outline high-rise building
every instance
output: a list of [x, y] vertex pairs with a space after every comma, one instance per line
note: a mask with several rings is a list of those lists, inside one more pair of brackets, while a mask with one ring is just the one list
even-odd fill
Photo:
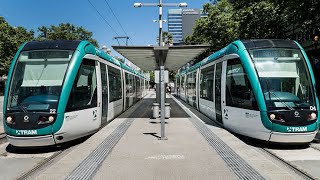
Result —
[[207, 15], [204, 15], [200, 9], [169, 9], [168, 14], [168, 31], [173, 37], [173, 43], [174, 45], [183, 44], [183, 40], [189, 35], [192, 35], [196, 22], [196, 20], [202, 17], [207, 17]]
[[182, 12], [182, 39], [185, 39], [188, 35], [192, 35], [193, 31], [193, 27], [194, 28], [196, 24], [196, 20], [200, 18], [201, 17], [201, 13], [200, 9], [184, 9]]
[[211, 0], [209, 1], [213, 4], [216, 4], [218, 0]]
[[178, 44], [182, 42], [182, 9], [169, 9], [168, 12], [168, 31], [173, 37], [173, 45]]

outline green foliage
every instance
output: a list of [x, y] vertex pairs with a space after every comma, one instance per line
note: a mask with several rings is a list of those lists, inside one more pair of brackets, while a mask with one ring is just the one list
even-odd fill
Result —
[[174, 71], [169, 71], [169, 82], [174, 82], [175, 80], [175, 75], [176, 75], [178, 71], [176, 70], [172, 70]]
[[81, 26], [80, 27], [76, 27], [76, 26], [69, 23], [62, 23], [57, 26], [52, 25], [49, 27], [42, 26], [37, 29], [40, 33], [37, 39], [40, 40], [86, 40], [90, 42], [94, 45], [98, 47], [98, 44], [96, 40], [92, 38], [92, 32], [87, 31], [86, 29]]
[[288, 0], [286, 4], [282, 6], [284, 10], [288, 19], [289, 24], [294, 24], [294, 25], [302, 28], [301, 31], [306, 31], [310, 30], [313, 35], [319, 35], [320, 29], [320, 23], [319, 25], [320, 19], [320, 1], [318, 0]]
[[20, 27], [13, 27], [8, 24], [3, 17], [0, 16], [0, 75], [7, 74], [10, 67], [11, 62], [18, 48], [25, 42], [35, 40], [86, 40], [90, 42], [96, 46], [99, 46], [96, 40], [92, 38], [92, 32], [87, 31], [84, 27], [77, 27], [69, 23], [62, 23], [58, 26], [51, 25], [50, 27], [40, 26], [37, 31], [40, 31], [40, 35], [35, 39], [34, 35], [34, 31], [28, 31], [24, 28], [19, 26]]
[[150, 72], [150, 81], [154, 82], [155, 80], [155, 75], [154, 71], [150, 71], [149, 74]]
[[248, 1], [238, 1], [233, 5], [239, 9], [235, 9], [237, 16], [236, 20], [239, 24], [239, 38], [243, 39], [276, 38], [285, 38], [286, 24], [287, 24], [286, 20], [283, 15], [283, 10], [280, 5], [267, 0], [263, 1], [259, 1], [246, 4], [244, 4]]
[[167, 45], [172, 45], [173, 43], [173, 38], [172, 34], [168, 33], [170, 32], [164, 31], [162, 35], [163, 35], [163, 42]]
[[34, 39], [34, 32], [32, 31], [27, 31], [25, 28], [21, 27], [13, 27], [8, 24], [3, 17], [0, 17], [0, 30], [1, 28], [0, 35], [0, 75], [4, 74], [8, 74], [7, 73], [10, 67], [11, 61], [13, 58], [17, 50], [24, 42], [29, 41]]
[[[204, 12], [208, 14], [208, 18], [202, 18], [198, 20], [194, 29], [194, 33], [192, 35], [185, 38], [185, 44], [197, 44], [210, 43], [213, 48], [200, 56], [204, 57], [213, 52], [222, 48], [231, 42], [239, 38], [244, 39], [267, 38], [286, 38], [285, 34], [287, 30], [288, 18], [288, 11], [287, 3], [283, 1], [273, 0], [221, 0], [216, 4], [205, 4], [203, 7]], [[294, 4], [294, 0], [290, 0]]]
[[212, 45], [212, 52], [217, 50], [238, 38], [238, 34], [239, 24], [236, 20], [236, 15], [231, 4], [226, 0], [220, 0], [216, 5], [208, 4], [204, 4], [204, 11], [208, 13], [208, 18], [200, 18], [196, 23], [192, 36], [188, 36], [185, 40], [185, 44], [201, 44], [208, 43]]

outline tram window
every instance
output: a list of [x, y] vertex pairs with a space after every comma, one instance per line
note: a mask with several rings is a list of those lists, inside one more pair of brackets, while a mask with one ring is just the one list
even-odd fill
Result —
[[205, 99], [211, 101], [213, 101], [213, 90], [214, 66], [210, 66], [210, 67], [205, 68], [201, 70], [200, 81], [200, 98]]
[[226, 86], [226, 105], [229, 106], [237, 107], [247, 109], [258, 110], [257, 107], [255, 99], [253, 93], [251, 85], [247, 77], [247, 75], [243, 68], [241, 64], [240, 59], [236, 59], [232, 60], [229, 60], [227, 65]]
[[185, 76], [184, 74], [181, 78], [181, 89], [180, 87], [181, 92], [180, 90], [181, 94], [183, 94], [184, 96], [185, 92], [185, 86], [186, 88], [185, 83]]
[[67, 107], [67, 111], [78, 110], [89, 108], [98, 106], [97, 105], [97, 81], [95, 65], [95, 61], [84, 59], [80, 67], [73, 85], [68, 101]]
[[195, 88], [196, 82], [195, 84], [196, 77], [195, 72], [188, 74], [187, 77], [187, 93], [188, 97], [191, 97], [194, 101], [195, 99]]
[[178, 95], [180, 92], [180, 78], [179, 76], [176, 80], [176, 88]]
[[196, 72], [193, 72], [192, 74], [191, 89], [191, 95], [193, 100], [195, 101], [196, 99]]
[[122, 98], [122, 92], [121, 79], [121, 75], [120, 70], [110, 66], [108, 66], [109, 85], [109, 89], [110, 101], [111, 102], [118, 100]]

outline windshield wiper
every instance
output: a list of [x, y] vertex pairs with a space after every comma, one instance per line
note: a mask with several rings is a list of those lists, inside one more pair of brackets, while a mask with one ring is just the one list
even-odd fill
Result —
[[17, 98], [13, 95], [11, 93], [11, 97], [17, 102], [17, 105], [19, 108], [20, 109], [25, 113], [29, 113], [28, 112], [20, 103], [19, 105]]
[[267, 89], [268, 91], [270, 103], [271, 101], [271, 95], [270, 97], [271, 93], [276, 99], [290, 110], [296, 110], [294, 108], [285, 102], [273, 92], [270, 91], [269, 87], [268, 80], [266, 80]]

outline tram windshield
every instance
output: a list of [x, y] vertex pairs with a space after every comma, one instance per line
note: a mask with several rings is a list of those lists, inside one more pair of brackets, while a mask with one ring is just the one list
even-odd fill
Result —
[[32, 51], [22, 51], [15, 66], [9, 91], [7, 110], [27, 112], [30, 111], [41, 111], [45, 112], [48, 111], [55, 112], [57, 107], [58, 100], [61, 90], [63, 81], [67, 67], [73, 53], [73, 51], [65, 50], [36, 50]]
[[315, 103], [311, 80], [305, 60], [299, 49], [292, 49], [270, 48], [268, 49], [262, 49], [250, 50], [249, 52], [252, 58], [259, 76], [262, 89], [265, 97], [267, 108], [270, 110], [279, 110], [284, 109], [288, 110], [301, 109], [312, 109], [315, 107]]

